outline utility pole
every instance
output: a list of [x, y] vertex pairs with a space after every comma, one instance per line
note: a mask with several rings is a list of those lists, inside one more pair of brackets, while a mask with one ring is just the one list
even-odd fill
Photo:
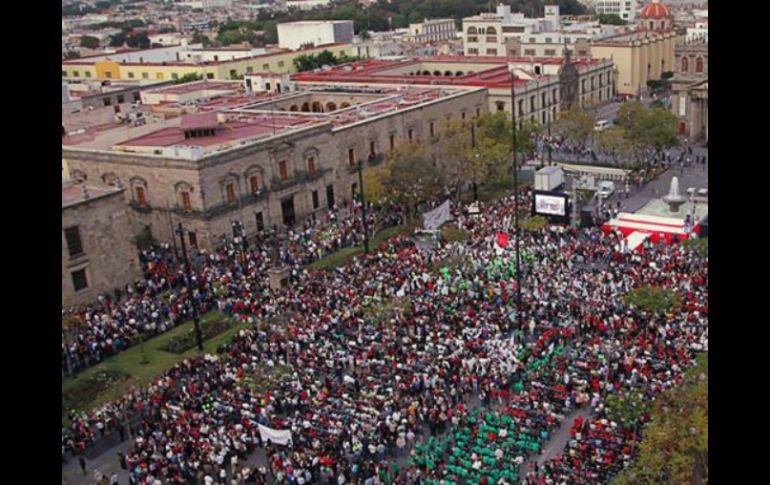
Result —
[[188, 296], [190, 300], [193, 311], [195, 335], [197, 344], [199, 351], [203, 352], [203, 344], [200, 326], [200, 319], [198, 307], [198, 303], [193, 294], [192, 281], [192, 274], [187, 254], [184, 236], [184, 231], [181, 221], [178, 224], [177, 232], [180, 238], [181, 242], [183, 258], [186, 272], [186, 284], [188, 292]]
[[360, 196], [362, 207], [362, 222], [364, 233], [364, 243], [365, 253], [369, 254], [369, 246], [368, 229], [366, 211], [366, 205], [364, 193], [364, 187], [362, 175], [363, 169], [363, 160], [359, 160], [357, 165], [359, 178], [360, 192]]
[[511, 70], [511, 99], [512, 135], [513, 172], [514, 194], [514, 211], [515, 239], [516, 277], [517, 290], [516, 288], [516, 300], [517, 318], [519, 329], [522, 333], [524, 329], [522, 315], [521, 286], [520, 244], [520, 232], [518, 199], [519, 199], [517, 152], [517, 133], [515, 111], [515, 75], [513, 70]]
[[[475, 151], [476, 145], [475, 128], [475, 124], [472, 120], [470, 124], [471, 130], [471, 145], [474, 152], [474, 157], [477, 157], [479, 155]], [[474, 202], [478, 202], [478, 186], [475, 180], [472, 181], [474, 196]]]

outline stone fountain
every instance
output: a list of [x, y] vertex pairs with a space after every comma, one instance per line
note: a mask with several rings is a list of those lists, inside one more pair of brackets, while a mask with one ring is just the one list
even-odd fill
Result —
[[661, 198], [669, 206], [669, 210], [673, 213], [679, 213], [679, 207], [687, 201], [687, 197], [679, 193], [679, 184], [678, 177], [674, 176], [671, 180], [669, 193]]

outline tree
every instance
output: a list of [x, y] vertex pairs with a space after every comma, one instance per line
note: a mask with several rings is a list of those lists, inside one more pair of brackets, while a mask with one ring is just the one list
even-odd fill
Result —
[[69, 59], [80, 58], [80, 53], [74, 50], [69, 50], [64, 54], [65, 59]]
[[557, 133], [578, 143], [584, 144], [593, 132], [595, 121], [593, 116], [577, 104], [573, 104], [569, 109], [561, 113], [560, 118], [555, 122], [554, 127]]
[[438, 196], [443, 186], [440, 173], [434, 164], [426, 148], [422, 145], [414, 143], [408, 143], [397, 148], [389, 155], [388, 169], [389, 173], [385, 184], [391, 194], [390, 199], [397, 204], [412, 207], [423, 201]]
[[628, 22], [624, 20], [617, 14], [599, 14], [598, 19], [600, 24], [611, 25], [627, 25]]
[[475, 183], [477, 178], [472, 175], [471, 161], [473, 157], [471, 125], [459, 119], [448, 119], [440, 125], [437, 134], [437, 142], [435, 150], [439, 161], [440, 167], [450, 184], [454, 186], [454, 192], [459, 196], [462, 184], [470, 181]]
[[364, 169], [362, 176], [366, 201], [378, 205], [384, 203], [390, 193], [387, 183], [391, 174], [389, 164], [384, 164]]
[[517, 132], [517, 154], [524, 157], [530, 157], [534, 154], [536, 147], [536, 136], [542, 133], [543, 129], [542, 124], [535, 120], [528, 119], [523, 122]]
[[512, 123], [508, 115], [503, 112], [497, 112], [484, 115], [478, 119], [478, 126], [476, 142], [476, 149], [474, 154], [472, 174], [476, 177], [473, 181], [484, 182], [506, 176], [511, 170]]
[[371, 39], [371, 35], [368, 30], [362, 30], [359, 35], [361, 40], [367, 40]]
[[81, 37], [79, 43], [80, 47], [91, 49], [98, 49], [100, 46], [100, 42], [98, 38], [91, 36], [85, 35]]
[[121, 47], [126, 44], [127, 39], [127, 35], [122, 32], [110, 36], [109, 41], [109, 46], [114, 47]]
[[191, 82], [199, 81], [203, 79], [203, 75], [202, 74], [194, 73], [188, 73], [179, 78], [175, 81], [175, 84], [181, 84]]
[[205, 35], [197, 31], [193, 33], [192, 42], [194, 44], [202, 44], [205, 46], [207, 46], [211, 44], [211, 40]]
[[618, 157], [622, 160], [629, 158], [633, 153], [634, 147], [633, 142], [627, 139], [625, 131], [622, 127], [614, 126], [601, 131], [596, 134], [596, 145], [598, 149], [612, 153], [616, 158], [616, 162]]
[[698, 356], [698, 364], [688, 372], [683, 385], [662, 394], [656, 398], [651, 416], [651, 423], [645, 431], [636, 464], [616, 477], [612, 485], [675, 483], [683, 483], [699, 485], [708, 483], [708, 352]]
[[139, 32], [141, 33], [131, 35], [126, 39], [126, 43], [129, 47], [145, 49], [150, 47], [150, 41], [148, 36], [146, 32]]

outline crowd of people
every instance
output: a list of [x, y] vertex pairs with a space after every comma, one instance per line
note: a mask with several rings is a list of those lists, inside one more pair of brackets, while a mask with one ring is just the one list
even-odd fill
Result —
[[[407, 236], [399, 236], [333, 272], [304, 269], [302, 254], [316, 254], [328, 239], [339, 240], [345, 223], [320, 240], [295, 233], [280, 258], [292, 265], [292, 283], [285, 289], [271, 292], [263, 275], [269, 263], [268, 251], [252, 251], [245, 265], [224, 253], [212, 253], [197, 272], [198, 297], [224, 312], [253, 323], [221, 348], [219, 354], [201, 356], [179, 363], [150, 385], [86, 415], [75, 415], [62, 436], [63, 450], [80, 452], [101, 435], [129, 420], [135, 439], [123, 462], [134, 484], [179, 483], [408, 483], [518, 483], [520, 467], [526, 483], [600, 483], [629, 464], [639, 437], [638, 428], [622, 429], [603, 406], [604, 396], [642, 393], [647, 400], [678, 383], [698, 352], [708, 349], [707, 261], [684, 247], [656, 245], [635, 253], [617, 252], [618, 235], [595, 229], [576, 229], [553, 226], [519, 235], [528, 261], [523, 269], [522, 306], [517, 309], [515, 271], [488, 271], [497, 267], [510, 268], [514, 252], [500, 245], [497, 234], [509, 227], [513, 207], [512, 196], [483, 208], [482, 215], [471, 217], [454, 208], [454, 223], [471, 237], [431, 251], [420, 250]], [[665, 286], [681, 293], [683, 306], [666, 314], [649, 314], [624, 305], [623, 295], [639, 285]], [[571, 411], [587, 408], [592, 412], [588, 420], [576, 422], [565, 452], [527, 473], [526, 465]], [[260, 425], [292, 432], [289, 446], [261, 441]], [[156, 293], [144, 291], [134, 311], [164, 314]], [[268, 464], [255, 469], [241, 465], [256, 448], [264, 448]], [[520, 206], [527, 207], [531, 194], [522, 192]], [[388, 308], [371, 319], [372, 309]]]

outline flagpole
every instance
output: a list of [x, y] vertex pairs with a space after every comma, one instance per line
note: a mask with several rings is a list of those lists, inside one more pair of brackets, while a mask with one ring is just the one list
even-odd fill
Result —
[[514, 211], [515, 239], [516, 275], [516, 299], [517, 321], [519, 330], [523, 332], [521, 288], [520, 246], [519, 241], [520, 237], [519, 224], [519, 205], [518, 180], [517, 147], [515, 105], [515, 76], [513, 68], [511, 68], [511, 98], [512, 134], [513, 172], [514, 196]]

